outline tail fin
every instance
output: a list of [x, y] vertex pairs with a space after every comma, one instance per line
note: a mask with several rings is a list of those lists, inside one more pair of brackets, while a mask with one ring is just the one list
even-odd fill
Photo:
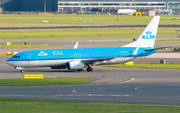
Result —
[[136, 46], [143, 47], [154, 47], [154, 45], [156, 37], [158, 26], [160, 18], [160, 16], [154, 16], [152, 20], [150, 22], [146, 27], [144, 30], [135, 42], [133, 42], [124, 46], [121, 47], [138, 47]]

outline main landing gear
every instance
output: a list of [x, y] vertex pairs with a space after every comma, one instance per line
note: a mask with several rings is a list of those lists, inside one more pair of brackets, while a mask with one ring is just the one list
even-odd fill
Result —
[[88, 72], [92, 72], [93, 70], [94, 69], [90, 66], [88, 66], [87, 70]]
[[23, 71], [25, 70], [20, 70], [21, 73], [25, 72]]

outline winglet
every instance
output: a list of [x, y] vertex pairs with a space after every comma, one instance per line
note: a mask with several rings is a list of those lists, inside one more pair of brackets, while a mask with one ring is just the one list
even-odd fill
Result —
[[74, 49], [77, 49], [78, 45], [78, 43], [77, 41], [74, 47]]
[[138, 55], [137, 54], [137, 53], [139, 49], [139, 44], [131, 55], [132, 56]]

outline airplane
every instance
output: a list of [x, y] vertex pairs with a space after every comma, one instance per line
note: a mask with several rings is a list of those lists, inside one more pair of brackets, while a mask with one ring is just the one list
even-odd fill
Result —
[[38, 67], [51, 67], [51, 69], [65, 69], [72, 70], [83, 71], [84, 68], [87, 68], [88, 73], [93, 71], [92, 65], [99, 65], [116, 64], [123, 63], [129, 61], [133, 61], [139, 57], [144, 57], [153, 54], [158, 48], [154, 47], [158, 26], [160, 18], [160, 16], [154, 16], [150, 22], [146, 27], [137, 40], [121, 47], [117, 47], [95, 48], [78, 48], [78, 41], [75, 45], [74, 48], [70, 49], [64, 49], [34, 50], [21, 52], [15, 55], [11, 58], [6, 61], [6, 63], [18, 69], [23, 73], [23, 69], [25, 68]]

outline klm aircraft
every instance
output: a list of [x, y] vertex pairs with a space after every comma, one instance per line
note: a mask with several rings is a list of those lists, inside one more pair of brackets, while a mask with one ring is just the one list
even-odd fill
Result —
[[6, 63], [10, 65], [15, 67], [15, 69], [19, 69], [22, 73], [24, 68], [39, 67], [51, 67], [51, 69], [64, 69], [81, 71], [85, 68], [87, 68], [88, 73], [89, 72], [93, 71], [92, 65], [115, 64], [121, 63], [129, 61], [132, 61], [139, 57], [144, 57], [152, 54], [155, 53], [156, 49], [157, 49], [154, 45], [156, 37], [160, 16], [154, 16], [150, 23], [147, 26], [135, 42], [125, 45], [121, 47], [96, 48], [78, 48], [78, 41], [75, 45], [73, 49], [63, 49], [41, 50], [35, 50], [22, 52], [15, 55], [11, 58], [6, 61]]

